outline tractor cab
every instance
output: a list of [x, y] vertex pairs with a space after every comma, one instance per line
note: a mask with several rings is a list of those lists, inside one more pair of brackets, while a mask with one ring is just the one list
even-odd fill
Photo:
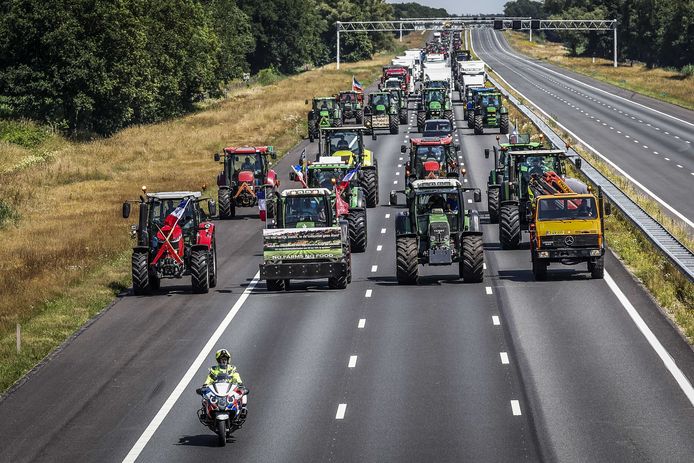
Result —
[[330, 199], [331, 193], [329, 189], [323, 188], [308, 188], [304, 189], [299, 189], [285, 190], [279, 194], [279, 202], [275, 224], [275, 228], [306, 228], [331, 227], [336, 221]]
[[393, 104], [395, 101], [395, 97], [389, 92], [376, 92], [368, 95], [368, 104], [371, 114], [376, 115], [381, 115], [390, 114], [390, 110], [391, 106], [397, 107], [397, 104]]
[[509, 130], [508, 109], [504, 105], [501, 93], [494, 89], [491, 91], [479, 92], [473, 92], [474, 104], [474, 113], [471, 121], [469, 116], [472, 112], [468, 111], [468, 126], [472, 122], [471, 126], [474, 130], [475, 135], [479, 135], [484, 134], [484, 128], [499, 128], [501, 134], [507, 134]]
[[358, 103], [359, 105], [363, 104], [363, 93], [354, 91], [343, 91], [338, 94], [338, 102], [343, 105], [348, 104], [352, 104]]
[[421, 94], [421, 99], [417, 106], [417, 124], [419, 132], [423, 132], [425, 120], [447, 118], [452, 125], [453, 121], [453, 109], [450, 97], [449, 90], [445, 88], [434, 88], [426, 87]]
[[382, 88], [382, 89], [387, 90], [394, 89], [398, 90], [402, 90], [401, 84], [401, 80], [397, 78], [389, 78], [383, 83]]
[[337, 96], [337, 100], [342, 110], [343, 122], [349, 119], [355, 119], [356, 124], [361, 125], [363, 122], [363, 111], [364, 97], [363, 93], [354, 91], [342, 91]]
[[395, 134], [399, 133], [399, 123], [400, 119], [399, 115], [400, 105], [397, 95], [393, 92], [385, 91], [381, 91], [372, 93], [368, 95], [368, 103], [364, 111], [364, 124], [369, 132], [374, 135], [376, 129], [387, 129], [391, 134]]
[[[307, 116], [308, 132], [309, 138], [311, 142], [318, 137], [319, 128], [336, 127], [342, 126], [343, 122], [343, 115], [341, 106], [336, 97], [332, 97], [317, 97], [312, 99], [312, 107]], [[304, 103], [309, 104], [308, 99]]]
[[[459, 145], [452, 143], [452, 139], [449, 135], [448, 137], [436, 137], [416, 138], [410, 139], [409, 158], [405, 165], [405, 174], [407, 179], [411, 181], [428, 178], [458, 178], [459, 174], [458, 165], [457, 154], [460, 148]], [[407, 152], [407, 145], [401, 145], [401, 153]]]

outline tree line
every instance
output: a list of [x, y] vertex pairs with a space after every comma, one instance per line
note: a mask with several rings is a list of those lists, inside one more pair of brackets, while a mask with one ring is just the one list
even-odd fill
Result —
[[[645, 0], [546, 0], [542, 2], [530, 0], [514, 0], [505, 4], [503, 13], [507, 16], [527, 16], [540, 19], [616, 19], [618, 23], [618, 36], [619, 56], [623, 59], [630, 59], [643, 62], [650, 67], [657, 66], [682, 68], [694, 62], [694, 0], [671, 0], [667, 1]], [[546, 32], [548, 38], [564, 42], [573, 54], [579, 55], [611, 57], [613, 42], [612, 35], [604, 32], [568, 32], [552, 33]]]
[[[154, 122], [180, 115], [192, 109], [195, 102], [206, 97], [221, 95], [226, 83], [249, 72], [271, 69], [276, 73], [293, 74], [308, 66], [325, 64], [333, 60], [335, 52], [335, 21], [361, 21], [394, 19], [394, 8], [382, 0], [72, 0], [0, 0], [0, 118], [27, 118], [49, 124], [70, 134], [83, 133], [111, 134], [128, 125]], [[370, 58], [374, 52], [394, 46], [392, 34], [349, 33], [341, 37], [342, 60], [353, 61]]]

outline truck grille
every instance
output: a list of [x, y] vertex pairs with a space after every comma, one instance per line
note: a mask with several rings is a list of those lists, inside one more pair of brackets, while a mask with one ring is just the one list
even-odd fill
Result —
[[545, 248], [590, 247], [598, 247], [598, 235], [594, 234], [579, 234], [577, 235], [553, 235], [541, 237], [541, 245]]

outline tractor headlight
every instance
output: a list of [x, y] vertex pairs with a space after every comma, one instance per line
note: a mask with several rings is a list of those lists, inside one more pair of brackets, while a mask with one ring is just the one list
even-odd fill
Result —
[[593, 257], [599, 257], [601, 254], [601, 250], [599, 249], [595, 249], [590, 251], [590, 256]]
[[540, 258], [549, 258], [549, 254], [551, 254], [547, 251], [540, 251], [538, 254]]

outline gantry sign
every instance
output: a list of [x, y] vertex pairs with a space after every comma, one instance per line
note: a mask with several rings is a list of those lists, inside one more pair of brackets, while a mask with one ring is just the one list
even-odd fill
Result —
[[567, 19], [539, 20], [526, 17], [460, 17], [456, 18], [412, 18], [387, 21], [374, 21], [336, 22], [337, 40], [337, 70], [340, 65], [340, 34], [348, 32], [399, 32], [402, 41], [402, 32], [434, 30], [432, 31], [449, 30], [459, 31], [471, 27], [492, 27], [498, 30], [509, 29], [529, 31], [532, 42], [532, 30], [546, 30], [603, 31], [614, 30], [614, 67], [617, 67], [617, 20], [579, 20]]

